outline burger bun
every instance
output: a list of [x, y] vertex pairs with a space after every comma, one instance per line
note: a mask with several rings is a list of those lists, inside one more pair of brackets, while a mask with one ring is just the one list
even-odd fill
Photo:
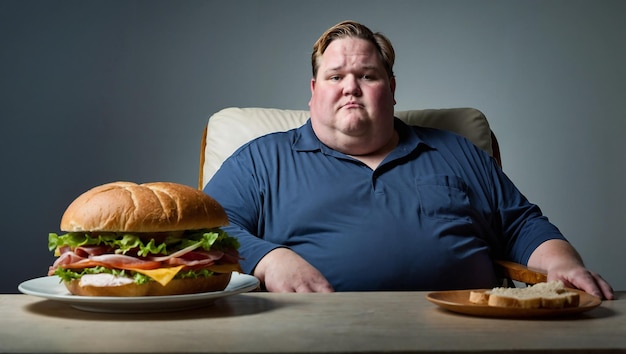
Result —
[[82, 285], [80, 280], [65, 281], [64, 284], [71, 294], [82, 296], [102, 296], [125, 297], [152, 296], [158, 296], [177, 295], [220, 291], [224, 290], [230, 281], [232, 273], [216, 273], [211, 276], [202, 278], [173, 279], [168, 284], [164, 286], [157, 282], [153, 281], [142, 284], [133, 283], [121, 285], [102, 286], [88, 285]]
[[200, 190], [185, 185], [169, 182], [156, 182], [140, 184], [122, 181], [109, 183], [95, 187], [85, 192], [73, 201], [68, 207], [62, 217], [60, 226], [61, 230], [68, 232], [98, 231], [103, 232], [162, 232], [188, 230], [208, 229], [228, 225], [228, 218], [223, 208], [212, 198]]

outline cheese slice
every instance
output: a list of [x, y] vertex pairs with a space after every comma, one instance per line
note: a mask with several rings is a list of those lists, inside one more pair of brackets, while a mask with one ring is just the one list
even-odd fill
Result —
[[160, 283], [161, 285], [166, 286], [178, 273], [184, 266], [184, 265], [173, 267], [169, 267], [146, 270], [147, 269], [129, 269], [131, 270], [145, 275]]
[[[145, 275], [160, 283], [161, 285], [166, 286], [178, 273], [184, 266], [184, 265], [173, 267], [167, 267], [147, 270], [145, 269], [139, 269], [133, 268], [128, 270], [137, 272]], [[222, 264], [218, 265], [213, 265], [206, 268], [213, 272], [219, 273], [242, 272], [241, 268], [239, 264]]]

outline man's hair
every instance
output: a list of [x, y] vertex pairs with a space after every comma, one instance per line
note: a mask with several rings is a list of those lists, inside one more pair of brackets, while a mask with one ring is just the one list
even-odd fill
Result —
[[393, 68], [395, 57], [395, 52], [389, 39], [379, 32], [374, 33], [367, 27], [354, 21], [343, 21], [328, 29], [314, 44], [311, 58], [312, 64], [312, 73], [314, 78], [316, 77], [319, 65], [319, 60], [331, 42], [338, 39], [349, 38], [356, 38], [365, 40], [375, 45], [389, 78], [394, 77]]

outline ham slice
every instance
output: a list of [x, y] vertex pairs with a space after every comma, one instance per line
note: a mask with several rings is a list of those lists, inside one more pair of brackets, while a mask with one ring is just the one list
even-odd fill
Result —
[[201, 246], [201, 242], [198, 242], [194, 244], [178, 251], [166, 256], [154, 257], [148, 257], [152, 260], [161, 262], [164, 261], [174, 258], [181, 257], [190, 252], [196, 249]]
[[100, 255], [108, 253], [111, 253], [111, 248], [106, 246], [80, 246], [75, 248], [74, 252], [79, 255], [85, 257], [87, 257], [91, 255]]
[[74, 252], [69, 250], [69, 249], [64, 250], [49, 269], [48, 275], [54, 275], [56, 269], [60, 266], [65, 268], [69, 265], [77, 263], [85, 259], [85, 258], [78, 255]]
[[53, 275], [58, 267], [69, 269], [76, 269], [89, 268], [99, 266], [109, 268], [129, 270], [150, 270], [164, 267], [183, 266], [188, 269], [197, 269], [208, 268], [215, 265], [217, 262], [224, 263], [238, 263], [239, 258], [237, 254], [226, 254], [223, 252], [215, 250], [205, 251], [195, 251], [200, 246], [200, 242], [167, 256], [157, 256], [141, 258], [129, 255], [110, 253], [103, 253], [112, 251], [106, 247], [92, 246], [85, 246], [77, 247], [73, 252], [67, 248], [63, 249], [61, 254], [49, 269], [48, 275]]
[[119, 254], [103, 254], [105, 255], [91, 256], [88, 259], [92, 262], [97, 263], [108, 268], [125, 269], [155, 269], [161, 267], [161, 262], [149, 260], [146, 260], [131, 256]]

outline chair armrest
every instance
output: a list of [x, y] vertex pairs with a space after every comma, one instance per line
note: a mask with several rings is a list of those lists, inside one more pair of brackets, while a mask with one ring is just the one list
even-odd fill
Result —
[[495, 260], [496, 270], [502, 277], [521, 282], [528, 284], [534, 284], [547, 281], [547, 275], [543, 272], [536, 270], [531, 269], [523, 265], [509, 261]]

